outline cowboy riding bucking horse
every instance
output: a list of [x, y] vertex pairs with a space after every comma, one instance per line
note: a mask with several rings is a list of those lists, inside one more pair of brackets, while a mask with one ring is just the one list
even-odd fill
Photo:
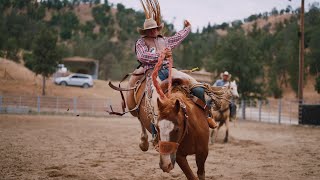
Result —
[[[172, 50], [176, 48], [189, 34], [191, 31], [191, 25], [189, 21], [185, 20], [184, 23], [184, 29], [178, 32], [174, 35], [170, 37], [165, 37], [162, 33], [163, 27], [164, 29], [164, 24], [161, 20], [161, 16], [160, 7], [158, 1], [149, 1], [147, 0], [145, 4], [142, 0], [141, 3], [145, 13], [146, 18], [142, 28], [137, 27], [137, 31], [142, 36], [136, 41], [135, 48], [137, 58], [141, 65], [140, 67], [135, 70], [133, 74], [138, 74], [145, 73], [146, 75], [151, 74], [147, 71], [153, 71], [155, 64], [157, 63], [161, 53], [165, 53], [165, 58], [161, 68], [158, 73], [159, 80], [163, 81], [167, 79], [169, 75], [168, 59], [172, 57]], [[184, 79], [188, 84], [192, 94], [194, 95], [197, 102], [203, 106], [207, 105], [205, 101], [205, 95], [204, 97], [205, 90], [201, 87], [193, 86], [200, 83], [193, 78], [189, 75], [182, 72], [172, 67], [172, 77]], [[210, 117], [207, 118], [210, 127], [213, 128], [217, 127], [216, 121]], [[138, 78], [134, 77], [130, 79], [129, 84], [135, 84]], [[130, 91], [127, 97], [133, 97], [133, 91]], [[152, 6], [153, 3], [156, 6]]]
[[[164, 36], [162, 32], [164, 25], [161, 20], [160, 6], [158, 0], [140, 0], [145, 13], [146, 18], [142, 28], [136, 28], [141, 36], [136, 42], [135, 47], [136, 56], [141, 65], [135, 71], [125, 76], [120, 83], [118, 87], [109, 82], [110, 87], [121, 92], [122, 101], [122, 108], [123, 112], [114, 112], [111, 105], [109, 114], [123, 115], [129, 112], [135, 117], [139, 119], [142, 131], [139, 146], [142, 151], [147, 151], [149, 148], [148, 136], [147, 131], [152, 134], [152, 143], [155, 148], [160, 154], [160, 167], [164, 172], [168, 172], [173, 169], [176, 160], [188, 179], [196, 179], [189, 166], [186, 159], [187, 155], [195, 154], [198, 166], [198, 177], [204, 180], [204, 165], [208, 152], [209, 127], [213, 129], [218, 126], [212, 117], [210, 109], [220, 109], [224, 93], [223, 91], [214, 89], [208, 84], [203, 84], [198, 82], [191, 76], [180, 71], [173, 67], [173, 60], [172, 56], [173, 50], [187, 37], [191, 30], [191, 24], [186, 19], [184, 22], [184, 29], [169, 37]], [[127, 88], [121, 88], [121, 82], [130, 76]], [[124, 98], [123, 91], [126, 91], [126, 98]]]

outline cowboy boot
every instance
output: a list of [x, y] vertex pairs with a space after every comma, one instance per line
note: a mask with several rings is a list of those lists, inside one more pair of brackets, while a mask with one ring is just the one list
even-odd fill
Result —
[[208, 117], [207, 120], [210, 128], [213, 129], [217, 128], [218, 126], [218, 125], [212, 117]]

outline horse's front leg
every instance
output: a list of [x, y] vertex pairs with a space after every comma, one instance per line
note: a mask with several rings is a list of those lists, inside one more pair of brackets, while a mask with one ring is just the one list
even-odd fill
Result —
[[215, 141], [217, 141], [218, 136], [218, 132], [221, 127], [223, 126], [224, 122], [225, 121], [219, 121], [219, 125], [218, 128], [217, 128], [213, 130], [212, 131], [210, 137], [211, 135], [211, 141], [212, 145]]
[[232, 120], [234, 123], [234, 127], [238, 127], [236, 125], [237, 118], [236, 114], [233, 118], [232, 116]]
[[148, 151], [149, 146], [148, 137], [146, 130], [146, 129], [143, 124], [140, 118], [139, 119], [139, 120], [141, 127], [142, 132], [141, 133], [140, 141], [139, 146], [142, 151]]
[[186, 176], [188, 180], [195, 180], [197, 179], [195, 175], [193, 173], [187, 161], [186, 156], [182, 156], [178, 154], [177, 153], [176, 161], [180, 167], [182, 171], [183, 171]]
[[198, 169], [197, 173], [199, 180], [205, 180], [205, 163], [208, 155], [208, 151], [202, 153], [196, 154], [196, 162]]
[[210, 138], [211, 144], [214, 144], [214, 135], [216, 130], [214, 129], [212, 129], [210, 134]]

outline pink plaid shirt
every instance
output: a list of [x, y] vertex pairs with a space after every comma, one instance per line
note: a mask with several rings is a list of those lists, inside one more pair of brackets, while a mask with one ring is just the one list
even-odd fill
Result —
[[[159, 55], [160, 56], [159, 52], [151, 52], [148, 48], [142, 36], [136, 43], [136, 52], [138, 60], [142, 63], [145, 69], [146, 70], [147, 70], [154, 67], [158, 60]], [[186, 28], [178, 32], [174, 35], [170, 37], [164, 37], [164, 39], [168, 48], [173, 49], [178, 45], [187, 37], [191, 30], [191, 27], [186, 27]]]

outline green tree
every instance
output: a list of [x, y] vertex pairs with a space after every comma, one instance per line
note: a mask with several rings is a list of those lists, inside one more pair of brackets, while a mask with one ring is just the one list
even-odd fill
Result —
[[40, 74], [42, 75], [43, 79], [42, 91], [42, 95], [45, 95], [45, 82], [46, 78], [50, 76], [53, 72], [54, 73], [56, 68], [58, 64], [61, 59], [61, 55], [59, 52], [57, 45], [57, 38], [58, 40], [56, 33], [51, 30], [47, 29], [43, 29], [36, 37], [34, 44], [33, 51], [33, 57], [31, 61], [29, 67], [31, 67], [32, 71], [36, 73], [37, 75]]
[[208, 62], [210, 67], [212, 71], [221, 72], [226, 70], [230, 72], [236, 80], [238, 80], [239, 84], [238, 88], [242, 99], [254, 98], [258, 98], [262, 96], [263, 92], [262, 83], [263, 85], [263, 65], [261, 62], [261, 53], [258, 48], [256, 50], [257, 45], [255, 41], [245, 35], [243, 31], [229, 31], [228, 36], [221, 38], [221, 39], [217, 47], [216, 52], [212, 61]]
[[92, 9], [92, 14], [94, 18], [97, 23], [98, 24], [104, 26], [108, 25], [109, 21], [110, 21], [110, 17], [106, 14], [105, 8], [102, 6], [97, 6], [93, 8]]
[[316, 79], [315, 89], [320, 95], [320, 75], [318, 75]]
[[320, 82], [320, 28], [318, 28], [312, 33], [310, 42], [309, 44], [310, 52], [307, 56], [307, 62], [310, 68], [309, 67], [310, 74], [315, 75], [317, 76], [317, 80], [315, 86], [317, 91], [319, 92]]

